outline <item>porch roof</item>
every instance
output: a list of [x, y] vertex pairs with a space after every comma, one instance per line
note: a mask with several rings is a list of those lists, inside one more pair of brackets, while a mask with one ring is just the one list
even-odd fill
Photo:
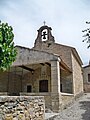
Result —
[[19, 66], [23, 65], [36, 64], [40, 63], [49, 62], [52, 60], [57, 60], [61, 61], [60, 56], [59, 56], [55, 54], [50, 53], [42, 51], [35, 50], [23, 47], [19, 46], [16, 46], [18, 54], [16, 59], [12, 66]]
[[54, 54], [42, 51], [35, 50], [28, 48], [20, 46], [16, 46], [18, 53], [16, 60], [13, 64], [12, 66], [20, 66], [24, 69], [32, 70], [31, 69], [27, 67], [28, 65], [33, 64], [44, 63], [48, 63], [50, 66], [50, 61], [53, 60], [59, 60], [60, 62], [60, 64], [61, 68], [62, 68], [67, 71], [70, 72], [72, 72], [70, 68], [66, 65], [60, 57], [59, 55]]

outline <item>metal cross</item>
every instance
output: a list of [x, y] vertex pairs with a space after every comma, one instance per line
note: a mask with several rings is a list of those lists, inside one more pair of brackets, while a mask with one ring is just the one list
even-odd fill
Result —
[[46, 23], [44, 20], [43, 24], [44, 22], [44, 27]]

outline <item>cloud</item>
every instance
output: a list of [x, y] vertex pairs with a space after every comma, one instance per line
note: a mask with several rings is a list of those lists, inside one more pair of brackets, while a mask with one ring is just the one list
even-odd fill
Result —
[[52, 31], [56, 41], [57, 42], [59, 43], [68, 45], [73, 46], [77, 49], [83, 60], [86, 63], [89, 59], [90, 58], [89, 51], [87, 48], [87, 44], [86, 43], [82, 43], [82, 37], [83, 33], [81, 31], [87, 27], [88, 27], [85, 23], [85, 22], [90, 20], [90, 13], [89, 0], [74, 0], [76, 1], [68, 0], [12, 0], [4, 0], [0, 1], [0, 19], [3, 21], [7, 22], [11, 25], [13, 26], [15, 35], [15, 40], [14, 38], [15, 44], [26, 46], [28, 47], [32, 47], [35, 39], [36, 39], [37, 29], [39, 29], [40, 26], [43, 25], [43, 21], [45, 20], [47, 25], [52, 27]]

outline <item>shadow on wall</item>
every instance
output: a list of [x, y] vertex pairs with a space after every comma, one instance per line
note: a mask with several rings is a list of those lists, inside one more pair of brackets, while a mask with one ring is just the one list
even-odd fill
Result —
[[81, 113], [82, 117], [82, 120], [90, 120], [90, 101], [90, 97], [86, 98], [89, 99], [88, 101], [81, 101], [80, 104], [80, 109], [86, 110], [85, 111], [82, 115]]

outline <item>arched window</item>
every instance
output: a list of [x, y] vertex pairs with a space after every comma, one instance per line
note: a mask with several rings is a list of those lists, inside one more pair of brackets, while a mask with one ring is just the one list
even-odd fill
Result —
[[40, 80], [39, 83], [39, 92], [48, 92], [48, 80]]
[[32, 86], [31, 85], [27, 85], [27, 92], [32, 92]]

